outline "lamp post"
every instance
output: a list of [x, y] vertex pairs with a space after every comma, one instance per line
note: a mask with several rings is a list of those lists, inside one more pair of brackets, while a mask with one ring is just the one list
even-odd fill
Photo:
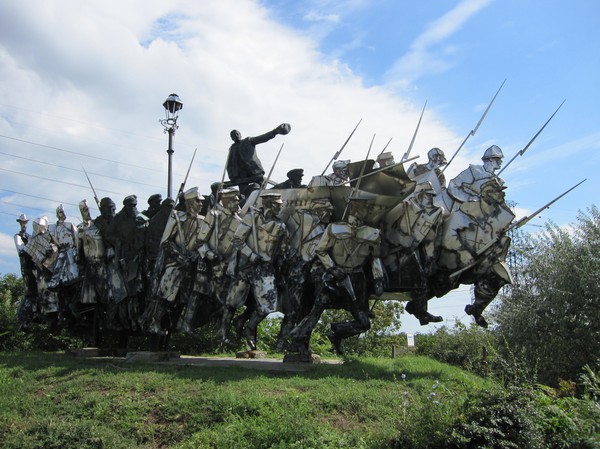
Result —
[[183, 103], [178, 96], [179, 95], [173, 93], [167, 97], [163, 104], [165, 111], [165, 119], [159, 120], [165, 129], [164, 128], [164, 133], [168, 133], [168, 147], [167, 151], [168, 157], [168, 174], [167, 197], [172, 199], [172, 155], [174, 151], [172, 146], [173, 136], [178, 128], [177, 123], [178, 113], [183, 107]]

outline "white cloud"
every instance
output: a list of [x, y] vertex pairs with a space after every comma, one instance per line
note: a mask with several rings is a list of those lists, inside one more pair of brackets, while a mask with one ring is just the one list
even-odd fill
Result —
[[457, 52], [457, 47], [446, 42], [449, 38], [461, 29], [472, 17], [489, 4], [492, 0], [463, 0], [454, 8], [435, 21], [431, 22], [419, 36], [411, 44], [409, 52], [396, 61], [388, 71], [386, 77], [390, 84], [397, 87], [406, 87], [422, 76], [428, 74], [444, 72], [456, 64], [454, 56]]
[[[33, 196], [20, 196], [6, 212], [53, 216], [56, 204], [41, 198], [53, 198], [64, 203], [69, 220], [79, 222], [78, 201], [93, 198], [80, 167], [85, 166], [100, 197], [111, 196], [118, 206], [126, 195], [137, 193], [142, 208], [148, 195], [160, 190], [153, 186], [166, 186], [167, 138], [157, 120], [165, 116], [161, 104], [172, 91], [180, 95], [184, 103], [174, 141], [173, 188], [176, 192], [195, 147], [199, 150], [188, 183], [207, 191], [210, 183], [221, 178], [231, 128], [238, 128], [244, 136], [262, 134], [284, 121], [292, 124], [292, 133], [260, 146], [258, 152], [266, 168], [270, 167], [281, 144], [286, 143], [273, 177], [282, 181], [290, 168], [303, 167], [307, 177], [321, 172], [334, 152], [339, 149], [360, 117], [364, 120], [342, 155], [352, 160], [363, 159], [374, 133], [376, 149], [394, 137], [389, 149], [399, 157], [407, 149], [422, 106], [411, 104], [382, 87], [368, 87], [344, 65], [328, 60], [315, 50], [315, 43], [271, 20], [268, 12], [252, 1], [182, 2], [135, 1], [116, 5], [102, 1], [76, 2], [48, 0], [38, 8], [27, 2], [14, 2], [4, 7], [10, 30], [0, 31], [0, 99], [0, 134], [47, 146], [38, 146], [0, 137], [5, 152], [57, 165], [44, 165], [5, 156], [2, 166], [27, 175], [4, 173], [1, 187]], [[413, 153], [425, 155], [428, 148], [459, 140], [429, 110], [425, 115]], [[0, 230], [10, 235], [15, 222], [1, 217]], [[69, 21], [59, 12], [69, 8]], [[5, 193], [0, 190], [0, 200], [5, 200]]]

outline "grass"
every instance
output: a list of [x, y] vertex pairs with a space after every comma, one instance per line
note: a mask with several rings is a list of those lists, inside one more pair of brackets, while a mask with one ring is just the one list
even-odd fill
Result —
[[413, 432], [415, 441], [440, 428], [439, 423], [451, 422], [461, 410], [461, 405], [472, 392], [497, 387], [494, 383], [425, 357], [407, 356], [395, 359], [364, 359], [348, 361], [342, 365], [317, 365], [303, 372], [268, 371], [234, 367], [192, 367], [158, 364], [127, 364], [119, 360], [84, 360], [57, 353], [0, 353], [0, 447], [5, 448], [229, 448], [374, 448], [393, 447], [400, 432]]

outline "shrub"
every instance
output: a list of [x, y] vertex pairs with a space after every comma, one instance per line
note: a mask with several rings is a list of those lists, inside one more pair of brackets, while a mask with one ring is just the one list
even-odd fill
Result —
[[491, 374], [499, 363], [496, 339], [492, 333], [475, 325], [468, 327], [459, 322], [452, 329], [445, 326], [438, 329], [432, 334], [416, 334], [415, 341], [418, 355], [424, 355], [446, 363], [454, 365], [482, 376], [487, 376]]

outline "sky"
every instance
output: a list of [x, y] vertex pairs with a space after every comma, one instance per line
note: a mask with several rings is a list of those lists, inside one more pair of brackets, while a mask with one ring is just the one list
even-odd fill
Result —
[[[289, 169], [303, 167], [306, 179], [321, 172], [361, 118], [362, 122], [342, 154], [342, 159], [363, 160], [374, 135], [374, 153], [392, 139], [388, 149], [399, 160], [408, 148], [425, 102], [426, 107], [412, 152], [424, 164], [429, 148], [440, 147], [449, 159], [477, 124], [503, 80], [507, 80], [474, 136], [470, 136], [444, 174], [450, 180], [470, 164], [478, 164], [485, 149], [493, 143], [502, 148], [506, 162], [523, 149], [565, 99], [564, 104], [532, 145], [503, 172], [507, 199], [516, 204], [518, 218], [527, 216], [581, 180], [588, 181], [530, 221], [524, 230], [537, 233], [548, 220], [564, 227], [576, 221], [578, 213], [596, 204], [600, 182], [595, 175], [600, 161], [600, 29], [597, 25], [600, 9], [598, 1], [468, 0], [409, 2], [393, 0], [222, 0], [215, 2], [132, 0], [128, 2], [59, 0], [0, 2], [0, 274], [21, 272], [12, 236], [19, 230], [16, 219], [22, 212], [31, 218], [46, 215], [53, 223], [57, 205], [63, 204], [69, 221], [79, 223], [78, 201], [95, 202], [84, 174], [85, 168], [100, 198], [110, 196], [120, 208], [123, 197], [136, 193], [142, 211], [150, 194], [167, 192], [167, 136], [158, 120], [165, 117], [162, 104], [168, 95], [176, 92], [184, 103], [173, 142], [173, 189], [176, 193], [197, 148], [187, 184], [208, 193], [210, 183], [221, 179], [232, 129], [239, 129], [244, 137], [261, 134], [284, 122], [291, 123], [291, 133], [257, 147], [264, 166], [270, 169], [281, 146], [285, 145], [271, 177], [280, 183]], [[469, 322], [463, 310], [470, 297], [470, 286], [465, 286], [430, 303], [430, 311], [445, 316], [447, 325], [458, 319]], [[406, 316], [402, 331], [426, 333], [437, 326], [420, 327], [414, 317]]]

